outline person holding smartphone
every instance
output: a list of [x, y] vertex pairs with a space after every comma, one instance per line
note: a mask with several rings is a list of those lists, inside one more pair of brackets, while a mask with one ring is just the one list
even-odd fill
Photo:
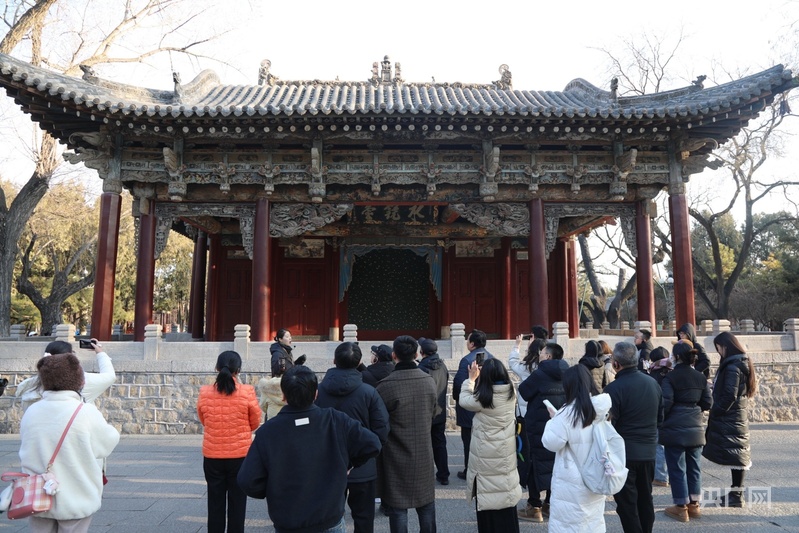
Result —
[[[116, 377], [114, 368], [111, 359], [97, 339], [93, 338], [89, 341], [81, 341], [81, 345], [95, 352], [98, 372], [84, 372], [85, 381], [80, 394], [85, 402], [93, 402], [109, 388], [115, 381]], [[21, 382], [17, 387], [15, 394], [20, 400], [24, 411], [31, 405], [41, 399], [42, 389], [38, 375], [35, 375]], [[53, 341], [48, 344], [45, 349], [44, 357], [60, 354], [74, 353], [72, 344], [64, 341]]]
[[469, 373], [469, 366], [476, 361], [478, 352], [483, 353], [482, 359], [487, 360], [494, 356], [485, 349], [487, 340], [484, 332], [475, 329], [469, 335], [466, 345], [469, 351], [461, 360], [457, 371], [453, 379], [453, 396], [456, 400], [456, 423], [461, 429], [461, 437], [463, 445], [464, 455], [464, 470], [457, 472], [457, 477], [464, 480], [466, 479], [469, 459], [469, 453], [471, 440], [472, 422], [475, 413], [463, 409], [459, 404], [459, 398], [463, 383], [467, 380]]

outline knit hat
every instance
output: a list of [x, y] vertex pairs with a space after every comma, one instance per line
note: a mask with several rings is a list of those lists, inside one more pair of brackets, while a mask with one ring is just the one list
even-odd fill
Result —
[[66, 354], [57, 354], [44, 357], [37, 362], [37, 368], [40, 382], [43, 390], [57, 391], [68, 390], [77, 392], [81, 391], [84, 385], [84, 373], [79, 360], [73, 353]]
[[438, 350], [437, 343], [431, 339], [421, 337], [418, 341], [420, 348], [422, 354], [429, 355], [435, 354]]
[[384, 362], [391, 361], [392, 355], [392, 349], [390, 346], [384, 344], [378, 345], [373, 345], [370, 350], [377, 356], [378, 360]]

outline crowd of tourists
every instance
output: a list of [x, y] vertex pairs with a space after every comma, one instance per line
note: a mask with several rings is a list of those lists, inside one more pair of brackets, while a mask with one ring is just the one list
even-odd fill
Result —
[[[651, 532], [655, 521], [652, 484], [670, 487], [674, 504], [663, 509], [667, 517], [686, 523], [701, 518], [701, 457], [731, 469], [731, 487], [718, 504], [741, 508], [745, 473], [751, 467], [747, 407], [756, 390], [755, 370], [738, 338], [726, 331], [713, 338], [720, 361], [712, 380], [708, 380], [710, 361], [689, 323], [681, 327], [670, 349], [653, 347], [649, 330], [637, 331], [633, 343], [588, 340], [576, 365], [568, 366], [561, 346], [549, 340], [546, 328], [535, 326], [530, 335], [519, 335], [506, 365], [486, 350], [486, 334], [472, 330], [452, 381], [456, 418], [463, 446], [464, 468], [455, 475], [466, 482], [466, 498], [475, 508], [478, 532], [519, 532], [519, 521], [547, 522], [550, 532], [605, 532], [605, 496], [612, 493], [624, 532]], [[408, 532], [408, 510], [415, 509], [421, 533], [436, 532], [435, 484], [450, 485], [450, 474], [445, 435], [449, 373], [433, 340], [400, 335], [391, 345], [372, 345], [370, 362], [365, 360], [358, 342], [343, 342], [335, 348], [333, 364], [321, 380], [292, 353], [291, 332], [280, 329], [271, 348], [271, 374], [253, 386], [241, 383], [242, 359], [234, 350], [217, 356], [215, 382], [200, 389], [196, 411], [204, 429], [202, 451], [207, 490], [208, 532], [243, 532], [248, 497], [264, 499], [276, 532], [346, 532], [345, 511], [348, 506], [356, 533], [373, 533], [377, 507], [388, 516], [391, 533]], [[101, 502], [104, 480], [104, 462], [119, 441], [119, 434], [91, 403], [115, 381], [114, 369], [100, 344], [92, 339], [100, 373], [84, 373], [70, 343], [52, 341], [37, 364], [37, 374], [16, 388], [25, 408], [20, 429], [20, 460], [23, 473], [52, 473], [59, 489], [50, 509], [29, 517], [33, 532], [85, 532]], [[618, 483], [614, 489], [599, 489], [587, 480], [598, 450], [602, 473]], [[616, 469], [610, 459], [613, 454], [623, 455]]]

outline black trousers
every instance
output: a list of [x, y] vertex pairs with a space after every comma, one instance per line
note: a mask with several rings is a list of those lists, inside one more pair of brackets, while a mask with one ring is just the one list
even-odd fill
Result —
[[617, 506], [616, 511], [620, 519], [624, 533], [651, 533], [655, 519], [655, 515], [652, 496], [652, 482], [654, 478], [655, 460], [650, 461], [627, 461], [626, 466], [629, 470], [627, 479], [621, 491], [613, 496]]
[[463, 443], [464, 455], [464, 471], [468, 470], [468, 465], [470, 445], [472, 433], [472, 426], [468, 427], [461, 427], [461, 438]]
[[446, 435], [445, 434], [446, 422], [431, 424], [431, 435], [433, 451], [433, 455], [436, 468], [436, 478], [439, 480], [448, 480], [450, 473], [448, 466], [448, 459]]
[[347, 503], [350, 508], [354, 526], [355, 533], [373, 533], [374, 529], [376, 486], [376, 480], [364, 482], [347, 484]]
[[227, 533], [243, 533], [246, 511], [247, 495], [238, 487], [237, 478], [239, 470], [245, 458], [221, 459], [204, 458], [203, 467], [208, 489], [207, 499], [208, 515], [208, 533], [225, 533], [227, 527]]

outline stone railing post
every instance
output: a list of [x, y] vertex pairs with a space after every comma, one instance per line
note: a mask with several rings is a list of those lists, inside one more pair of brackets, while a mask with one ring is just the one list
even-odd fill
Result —
[[55, 341], [62, 341], [72, 343], [75, 341], [75, 326], [72, 324], [58, 324], [55, 329]]
[[741, 333], [751, 333], [755, 331], [754, 322], [754, 320], [750, 319], [745, 319], [741, 320]]
[[233, 349], [241, 356], [242, 360], [249, 360], [250, 342], [250, 333], [251, 327], [247, 324], [237, 324], [234, 328], [234, 334]]
[[91, 325], [87, 325], [86, 328], [86, 333], [85, 335], [89, 338], [91, 338]]
[[730, 321], [725, 319], [721, 319], [717, 320], [713, 320], [712, 325], [713, 323], [713, 335], [717, 335], [724, 331], [730, 331]]
[[674, 320], [670, 321], [670, 331], [674, 331], [676, 332], [677, 327], [676, 322], [677, 321]]
[[569, 330], [569, 326], [568, 322], [556, 322], [552, 324], [552, 329], [553, 335], [552, 340], [559, 345], [564, 348], [564, 351], [568, 352]]
[[652, 326], [651, 322], [647, 321], [635, 321], [633, 327], [634, 331], [643, 330], [647, 330], [653, 333], [654, 333], [652, 330]]
[[604, 330], [610, 329], [610, 325], [609, 321], [603, 321], [601, 324], [601, 328]]
[[794, 342], [794, 346], [793, 350], [795, 351], [799, 350], [799, 319], [795, 318], [789, 318], [784, 323], [784, 328], [785, 332], [792, 336]]
[[345, 324], [343, 327], [343, 342], [357, 342], [357, 324]]
[[25, 330], [25, 326], [21, 324], [14, 324], [10, 326], [10, 337], [15, 340], [23, 340], [26, 335]]
[[620, 328], [622, 331], [625, 330], [629, 329], [629, 322], [625, 321], [621, 321], [620, 324]]
[[112, 337], [116, 339], [114, 340], [120, 341], [122, 340], [123, 332], [123, 326], [119, 324], [116, 324], [112, 326]]
[[162, 340], [162, 326], [159, 324], [145, 324], [144, 341], [143, 340], [144, 348], [144, 360], [158, 360], [159, 354], [160, 344]]
[[[702, 335], [711, 335], [713, 332], [713, 321], [709, 320], [702, 320], [701, 323], [701, 328], [700, 330]], [[696, 333], [699, 334], [699, 332]]]
[[449, 325], [451, 348], [451, 358], [460, 360], [468, 351], [466, 348], [466, 341], [465, 324], [461, 323], [454, 323]]

